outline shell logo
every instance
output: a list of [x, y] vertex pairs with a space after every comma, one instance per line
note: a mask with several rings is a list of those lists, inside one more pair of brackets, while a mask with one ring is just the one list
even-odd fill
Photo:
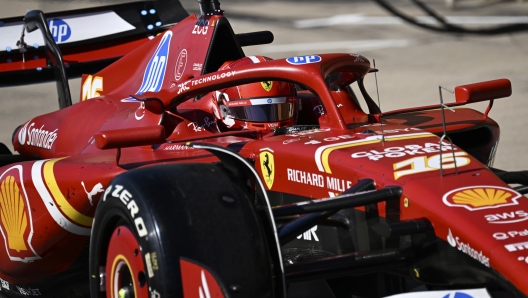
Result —
[[18, 186], [13, 176], [8, 176], [5, 180], [0, 183], [0, 219], [2, 224], [6, 231], [7, 235], [8, 247], [19, 252], [22, 250], [27, 250], [23, 237], [28, 225], [27, 220], [27, 214], [25, 211], [25, 205]]
[[18, 261], [27, 262], [41, 258], [39, 257], [31, 246], [31, 240], [33, 236], [33, 225], [31, 219], [31, 211], [22, 179], [22, 166], [18, 165], [10, 168], [0, 175], [0, 230], [5, 242], [6, 251], [11, 261]]
[[462, 207], [472, 211], [477, 210], [497, 208], [507, 206], [518, 205], [517, 200], [522, 196], [517, 192], [508, 188], [496, 186], [474, 186], [470, 187], [466, 187], [453, 190], [445, 194], [442, 201], [447, 205], [453, 207]]

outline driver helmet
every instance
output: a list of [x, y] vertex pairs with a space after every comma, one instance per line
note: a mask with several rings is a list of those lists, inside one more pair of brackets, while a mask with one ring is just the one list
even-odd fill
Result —
[[[275, 81], [264, 81], [236, 86], [216, 91], [215, 97], [217, 101], [220, 113], [219, 118], [219, 124], [223, 123], [227, 129], [232, 130], [240, 129], [271, 130], [276, 128], [294, 125], [297, 114], [297, 101], [295, 85], [289, 82]], [[238, 67], [268, 61], [273, 59], [263, 56], [248, 56], [232, 62], [227, 62], [218, 70], [235, 69]]]

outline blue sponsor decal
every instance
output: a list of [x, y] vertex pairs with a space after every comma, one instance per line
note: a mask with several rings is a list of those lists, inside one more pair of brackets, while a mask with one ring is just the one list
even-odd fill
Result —
[[52, 19], [47, 22], [49, 23], [48, 24], [49, 30], [55, 41], [56, 42], [58, 43], [67, 41], [71, 36], [71, 29], [67, 23], [64, 20], [60, 19]]
[[120, 102], [133, 102], [137, 103], [138, 102], [142, 102], [132, 97], [128, 97], [120, 100], [122, 101]]
[[145, 70], [141, 86], [140, 87], [136, 94], [142, 94], [146, 92], [157, 92], [161, 89], [163, 82], [166, 70], [166, 66], [168, 61], [168, 57], [170, 48], [170, 43], [172, 36], [172, 31], [167, 31], [163, 36], [158, 46], [148, 64]]
[[320, 56], [316, 55], [308, 55], [306, 56], [298, 56], [287, 58], [286, 61], [291, 64], [295, 65], [299, 65], [312, 63], [316, 63], [321, 61], [322, 60]]
[[452, 294], [448, 294], [441, 298], [474, 298], [473, 296], [466, 294], [462, 292], [456, 292]]
[[267, 102], [270, 104], [272, 103], [272, 99], [270, 98], [266, 100], [268, 101]]

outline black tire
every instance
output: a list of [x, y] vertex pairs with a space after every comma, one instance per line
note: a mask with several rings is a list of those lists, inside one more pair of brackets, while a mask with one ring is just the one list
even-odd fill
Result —
[[5, 144], [1, 143], [0, 144], [0, 155], [12, 155], [11, 151], [9, 149]]
[[[224, 297], [273, 297], [273, 283], [270, 256], [262, 225], [250, 197], [239, 187], [235, 185], [220, 165], [208, 164], [181, 164], [177, 165], [162, 165], [129, 171], [115, 178], [107, 188], [96, 212], [90, 245], [90, 289], [92, 298], [110, 297], [100, 289], [100, 267], [107, 275], [115, 272], [113, 282], [127, 283], [118, 279], [127, 274], [115, 271], [121, 259], [116, 258], [111, 269], [107, 265], [107, 255], [112, 258], [119, 254], [112, 243], [123, 243], [119, 237], [132, 244], [124, 246], [122, 255], [130, 259], [128, 268], [134, 280], [134, 288], [138, 295], [132, 297], [145, 297], [141, 293], [148, 291], [147, 297], [183, 297], [184, 291], [199, 291], [198, 286], [204, 281], [187, 282], [194, 278], [190, 271], [181, 272], [181, 265], [190, 263], [209, 273], [207, 280], [209, 290], [214, 291], [211, 279], [215, 280]], [[140, 252], [134, 256], [135, 245], [131, 238], [135, 239]], [[132, 233], [128, 236], [119, 234], [128, 229]], [[188, 281], [182, 284], [182, 278]]]
[[1, 143], [0, 144], [0, 167], [8, 165], [13, 163], [20, 162], [25, 160], [22, 156], [18, 155], [13, 155], [9, 149], [5, 144]]

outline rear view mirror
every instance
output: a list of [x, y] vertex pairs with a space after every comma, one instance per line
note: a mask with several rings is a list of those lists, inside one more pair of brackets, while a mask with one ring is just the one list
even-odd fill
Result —
[[24, 25], [28, 33], [32, 32], [38, 29], [37, 21], [38, 22], [43, 20], [45, 21], [44, 15], [43, 15], [42, 11], [37, 10], [33, 10], [26, 13], [24, 20]]
[[455, 93], [456, 103], [463, 104], [467, 104], [496, 99], [498, 98], [509, 97], [512, 93], [511, 84], [510, 80], [506, 79], [499, 79], [495, 80], [488, 81], [465, 85], [455, 87], [454, 91]]
[[164, 143], [166, 139], [164, 127], [160, 125], [156, 125], [154, 126], [138, 127], [109, 130], [99, 132], [94, 135], [95, 143], [96, 147], [100, 149], [107, 149], [131, 147]]

